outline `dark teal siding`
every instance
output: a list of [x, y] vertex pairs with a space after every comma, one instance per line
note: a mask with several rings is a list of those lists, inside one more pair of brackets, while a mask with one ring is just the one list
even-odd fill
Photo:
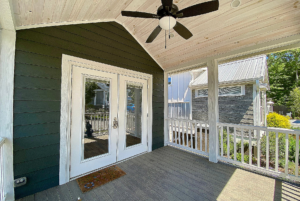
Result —
[[153, 124], [153, 150], [163, 146], [163, 111], [164, 103], [163, 71], [155, 62], [126, 30], [120, 25], [114, 22], [106, 23], [75, 25], [41, 28], [17, 31], [15, 67], [14, 112], [14, 168], [15, 178], [26, 176], [29, 184], [15, 189], [16, 194], [16, 198], [18, 198], [58, 185], [59, 167], [60, 98], [61, 76], [61, 64], [62, 54], [65, 54], [112, 65], [153, 75], [153, 111], [154, 115]]

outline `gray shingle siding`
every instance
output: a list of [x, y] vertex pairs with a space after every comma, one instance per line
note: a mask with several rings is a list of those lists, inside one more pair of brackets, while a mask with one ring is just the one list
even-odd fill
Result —
[[[253, 84], [249, 84], [245, 86], [245, 95], [241, 96], [223, 96], [219, 97], [219, 118], [220, 122], [224, 123], [243, 124], [254, 125], [253, 114]], [[195, 90], [192, 90], [192, 118], [195, 120], [208, 121], [208, 97], [203, 97], [195, 98]]]

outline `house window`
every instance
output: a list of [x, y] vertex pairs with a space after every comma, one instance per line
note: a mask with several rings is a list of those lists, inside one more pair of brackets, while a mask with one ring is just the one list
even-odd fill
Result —
[[172, 83], [172, 78], [170, 77], [168, 77], [168, 84], [171, 85]]
[[208, 95], [208, 89], [200, 89], [202, 90], [197, 90], [196, 97], [207, 97]]
[[[238, 96], [245, 95], [245, 87], [244, 85], [242, 86], [225, 87], [219, 88], [219, 96]], [[199, 89], [201, 90], [196, 90], [195, 97], [207, 97], [208, 95], [208, 89]]]

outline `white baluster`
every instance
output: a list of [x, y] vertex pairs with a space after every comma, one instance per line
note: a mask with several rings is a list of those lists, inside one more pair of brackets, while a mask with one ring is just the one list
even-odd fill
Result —
[[186, 121], [186, 145], [188, 148], [188, 121]]
[[197, 144], [198, 141], [197, 136], [198, 136], [197, 127], [198, 129], [197, 123], [198, 122], [194, 121], [195, 125], [195, 149], [198, 150], [197, 146], [198, 142]]
[[207, 125], [205, 122], [205, 152], [209, 152], [207, 150]]
[[257, 139], [257, 166], [260, 167], [260, 130], [257, 131], [257, 137], [256, 135]]
[[276, 149], [275, 154], [275, 171], [278, 172], [278, 132], [276, 132], [276, 140], [275, 145]]
[[[182, 120], [178, 122], [179, 131], [178, 136], [178, 141], [179, 145], [181, 145], [181, 141], [182, 127]], [[180, 125], [181, 125], [181, 126], [180, 127]]]
[[229, 130], [229, 126], [227, 126], [227, 157], [229, 160], [230, 156], [230, 141], [229, 138], [230, 140], [229, 135], [230, 135]]
[[[269, 169], [269, 131], [266, 131], [266, 169]], [[260, 167], [260, 148], [258, 151], [259, 156], [258, 157], [259, 166], [257, 167]]]
[[236, 154], [237, 150], [236, 141], [236, 127], [234, 127], [234, 161], [236, 161]]
[[288, 155], [289, 151], [288, 147], [289, 147], [288, 137], [288, 133], [286, 133], [285, 142], [285, 174], [288, 174]]
[[299, 172], [298, 167], [299, 163], [298, 165], [299, 159], [299, 134], [296, 134], [296, 150], [295, 165], [295, 176], [298, 176], [298, 170]]
[[244, 163], [244, 145], [243, 136], [244, 130], [242, 127], [241, 132], [241, 162]]
[[199, 125], [200, 123], [200, 142], [199, 140], [200, 146], [200, 150], [203, 151], [202, 144], [203, 144], [202, 133], [202, 124], [200, 121]]
[[[252, 138], [252, 134], [250, 133], [252, 133], [250, 129], [249, 130], [249, 164], [252, 165], [252, 140], [251, 142]], [[255, 133], [255, 130], [253, 130], [253, 133]]]
[[220, 132], [220, 138], [221, 144], [220, 142], [221, 146], [221, 156], [223, 156], [223, 126], [221, 126], [220, 129], [221, 129]]
[[177, 124], [177, 122], [178, 122], [179, 125], [179, 121], [176, 121], [175, 122], [175, 144], [179, 143], [178, 142], [177, 139], [178, 131], [179, 133], [179, 128]]
[[173, 139], [174, 131], [174, 125], [173, 127], [174, 120], [171, 120], [171, 126], [172, 130], [171, 128], [172, 133], [171, 138], [171, 142], [174, 143]]
[[191, 120], [190, 125], [190, 131], [191, 129], [190, 137], [191, 141], [190, 139], [191, 143], [191, 146], [190, 146], [193, 150], [193, 123]]

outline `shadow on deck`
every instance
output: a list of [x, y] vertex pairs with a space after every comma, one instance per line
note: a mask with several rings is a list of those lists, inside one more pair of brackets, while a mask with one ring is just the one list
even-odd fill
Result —
[[80, 197], [82, 201], [111, 200], [181, 200], [185, 201], [190, 200], [279, 200], [299, 200], [300, 196], [300, 187], [295, 185], [270, 178], [246, 171], [220, 163], [211, 163], [205, 158], [183, 151], [170, 147], [164, 147], [154, 151], [123, 162], [118, 165], [127, 175], [95, 189], [83, 194], [75, 181], [70, 182], [64, 185], [55, 187], [19, 200], [30, 200], [43, 201], [48, 200], [75, 201]]

